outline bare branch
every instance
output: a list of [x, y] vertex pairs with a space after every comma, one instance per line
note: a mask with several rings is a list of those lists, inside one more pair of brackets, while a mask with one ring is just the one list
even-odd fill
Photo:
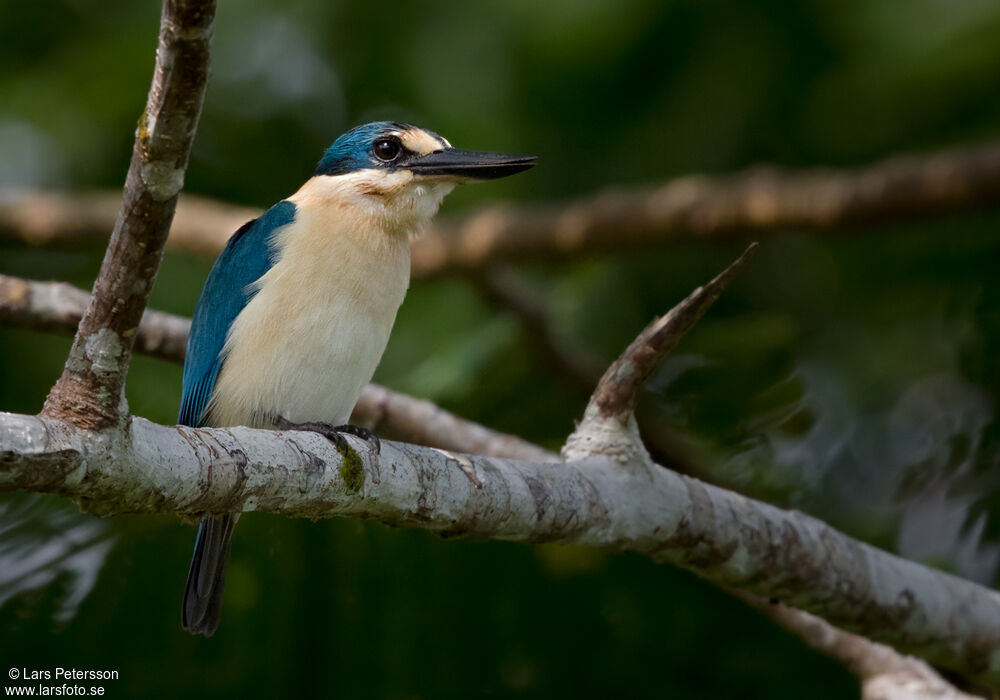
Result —
[[862, 700], [978, 700], [978, 697], [959, 691], [923, 661], [900, 653], [890, 647], [837, 628], [816, 616], [780, 603], [769, 603], [753, 595], [737, 593], [740, 598], [766, 615], [779, 625], [801, 639], [810, 647], [842, 664], [862, 682]]
[[3, 188], [0, 192], [0, 235], [10, 239], [21, 239], [33, 245], [95, 243], [106, 244], [109, 232], [113, 227], [121, 202], [121, 192], [96, 191], [69, 193], [38, 191], [25, 189]]
[[[649, 460], [639, 441], [634, 414], [638, 391], [655, 368], [727, 286], [752, 253], [755, 243], [735, 262], [703, 288], [699, 288], [662, 318], [647, 326], [604, 375], [593, 394], [583, 421], [567, 442], [563, 454], [578, 463], [595, 455], [610, 457], [635, 478], [658, 478], [659, 467]], [[895, 700], [899, 698], [942, 698], [963, 699], [967, 697], [946, 682], [923, 662], [898, 654], [895, 650], [836, 628], [823, 620], [793, 607], [766, 604], [756, 595], [741, 590], [736, 594], [749, 603], [763, 610], [777, 622], [812, 646], [840, 661], [862, 681], [864, 699]], [[690, 540], [693, 559], [713, 570], [721, 562], [712, 556], [708, 560], [704, 532], [692, 533]], [[693, 504], [710, 520], [718, 517], [718, 505], [696, 498]], [[771, 548], [781, 548], [790, 544], [782, 530], [767, 530], [778, 535]], [[734, 544], [726, 561], [745, 556], [741, 544]], [[905, 606], [911, 591], [904, 589]], [[820, 547], [834, 560], [823, 542]], [[680, 521], [686, 525], [689, 515], [685, 514]], [[745, 517], [736, 519], [747, 528]], [[786, 591], [787, 580], [780, 588]], [[701, 484], [692, 478], [690, 484]]]
[[[548, 259], [661, 244], [668, 241], [767, 233], [791, 229], [826, 230], [993, 208], [1000, 204], [1000, 142], [915, 155], [898, 156], [855, 169], [818, 168], [794, 170], [757, 166], [734, 175], [682, 177], [657, 187], [607, 191], [562, 204], [530, 207], [498, 206], [435, 225], [413, 246], [412, 271], [416, 278], [457, 270], [479, 269], [504, 260]], [[64, 243], [81, 240], [105, 241], [121, 196], [116, 193], [57, 194], [19, 190], [0, 190], [0, 236], [40, 243]], [[259, 214], [259, 210], [183, 195], [168, 245], [176, 250], [187, 250], [214, 257], [239, 225]]]
[[[737, 592], [737, 596], [763, 612], [775, 622], [816, 650], [829, 656], [843, 665], [863, 683], [863, 700], [909, 700], [917, 698], [937, 698], [941, 700], [972, 700], [973, 696], [958, 691], [924, 662], [913, 657], [901, 655], [892, 648], [839, 629], [813, 615], [779, 603], [770, 604], [753, 595]], [[588, 392], [596, 386], [601, 373], [594, 368], [594, 361], [557, 334], [544, 307], [515, 270], [500, 266], [487, 268], [479, 282], [490, 301], [519, 317], [537, 352], [557, 371]], [[662, 425], [644, 425], [640, 418], [639, 423], [644, 442], [653, 452], [669, 459], [666, 463], [675, 468], [678, 461], [689, 470], [695, 463], [664, 435]], [[712, 473], [703, 464], [695, 467], [698, 473]]]
[[1000, 203], [1000, 142], [978, 146], [952, 149], [922, 155], [898, 156], [857, 169], [818, 168], [796, 171], [758, 166], [732, 176], [690, 176], [671, 181], [658, 188], [607, 192], [563, 205], [520, 208], [497, 206], [453, 223], [440, 225], [413, 249], [413, 275], [429, 276], [447, 271], [474, 269], [509, 259], [562, 258], [597, 251], [613, 251], [683, 239], [708, 238], [800, 228], [823, 230], [995, 207]]
[[[121, 207], [122, 194], [118, 192], [96, 191], [69, 193], [7, 188], [0, 188], [0, 237], [21, 239], [33, 245], [72, 244], [105, 244]], [[218, 255], [233, 232], [247, 221], [260, 215], [261, 210], [221, 202], [189, 193], [181, 193], [167, 240], [167, 249], [189, 252], [212, 258]]]
[[[554, 455], [518, 438], [497, 433], [447, 413], [429, 402], [416, 400], [377, 386], [368, 386], [355, 414], [355, 420], [395, 435], [423, 441], [444, 449], [552, 463], [556, 459]], [[87, 303], [87, 293], [67, 285], [56, 283], [38, 283], [0, 276], [0, 320], [24, 327], [69, 332]], [[866, 688], [875, 688], [884, 693], [889, 688], [894, 690], [887, 698], [906, 697], [896, 692], [897, 687], [926, 689], [939, 687], [907, 670], [901, 671], [890, 650], [839, 630], [797, 611], [783, 608], [791, 619], [787, 624], [779, 620], [797, 634], [808, 636], [807, 631], [825, 626], [827, 636], [839, 635], [838, 647], [854, 651], [854, 656], [839, 658], [854, 672], [861, 674], [854, 657], [870, 659], [868, 668], [882, 670], [878, 675], [862, 676]], [[138, 335], [137, 348], [145, 344], [165, 348], [165, 358], [181, 362], [188, 323], [185, 319], [148, 310]], [[440, 456], [457, 464], [459, 469], [474, 485], [484, 486], [472, 462], [463, 456], [441, 451]], [[83, 496], [92, 508], [107, 509], [100, 498]], [[39, 488], [39, 474], [20, 482], [23, 486]], [[236, 453], [227, 451], [231, 458], [243, 461]], [[941, 697], [960, 697], [942, 693]], [[209, 463], [201, 468], [214, 469]], [[117, 496], [112, 502], [121, 503]], [[244, 501], [245, 508], [252, 502]]]
[[580, 348], [569, 344], [556, 333], [548, 313], [540, 302], [538, 294], [533, 292], [516, 270], [505, 266], [490, 266], [477, 278], [477, 282], [489, 301], [498, 307], [514, 314], [521, 323], [529, 341], [543, 360], [558, 373], [570, 379], [575, 386], [588, 394], [595, 386], [602, 373], [602, 367], [597, 358]]
[[191, 516], [240, 510], [259, 510], [311, 517], [340, 516], [366, 517], [453, 534], [470, 534], [535, 542], [556, 540], [636, 552], [684, 567], [716, 583], [780, 599], [840, 625], [1000, 688], [1000, 593], [905, 560], [852, 539], [809, 516], [764, 504], [658, 467], [617, 464], [604, 457], [558, 464], [450, 454], [439, 450], [383, 441], [380, 456], [361, 440], [342, 454], [318, 434], [245, 429], [197, 429], [159, 426], [139, 418], [132, 419], [126, 431], [90, 431], [46, 417], [0, 414], [0, 490], [24, 489], [68, 495], [95, 512], [173, 512]]
[[106, 427], [117, 423], [124, 400], [124, 387], [134, 339], [158, 268], [180, 190], [203, 101], [208, 72], [209, 50], [215, 11], [215, 0], [164, 0], [156, 64], [147, 104], [140, 121], [122, 202], [89, 307], [82, 318], [64, 372], [48, 396], [43, 413], [90, 428]]
[[729, 285], [751, 256], [757, 244], [750, 245], [736, 261], [704, 286], [698, 288], [665, 315], [649, 324], [609, 368], [602, 377], [591, 398], [591, 403], [602, 418], [613, 418], [623, 425], [628, 423], [634, 411], [639, 390], [659, 364]]
[[[418, 400], [375, 385], [368, 385], [354, 412], [354, 422], [377, 430], [388, 437], [461, 452], [546, 462], [556, 460], [557, 456], [514, 436], [501, 434], [444, 411], [430, 402]], [[893, 679], [905, 678], [908, 683], [923, 686], [951, 688], [921, 661], [899, 655], [891, 649], [837, 629], [815, 617], [788, 607], [767, 605], [753, 596], [743, 595], [744, 599], [760, 608], [811, 646], [843, 663], [864, 682], [875, 678], [880, 685], [887, 682], [883, 676]], [[66, 283], [39, 283], [0, 275], [0, 323], [17, 327], [71, 334], [89, 301], [89, 294]], [[190, 322], [186, 319], [147, 309], [136, 339], [136, 351], [181, 363]], [[940, 694], [941, 698], [965, 698], [960, 694]], [[893, 694], [883, 696], [890, 700], [902, 696]]]
[[[34, 245], [105, 244], [121, 205], [122, 193], [98, 190], [74, 193], [52, 192], [0, 187], [0, 237], [23, 240]], [[213, 258], [223, 249], [228, 239], [241, 225], [263, 213], [259, 209], [230, 204], [188, 193], [181, 193], [167, 241], [167, 250], [182, 251]]]
[[[0, 274], [0, 324], [25, 329], [73, 335], [90, 301], [90, 294], [69, 284], [60, 282], [36, 282]], [[135, 337], [135, 352], [182, 364], [191, 320], [171, 314], [147, 309], [143, 314], [139, 329]]]
[[[499, 433], [451, 414], [428, 402], [412, 398], [377, 385], [368, 385], [355, 409], [353, 420], [389, 437], [460, 452], [545, 462], [555, 461], [557, 456], [514, 436]], [[819, 651], [842, 663], [870, 687], [883, 691], [884, 684], [905, 682], [907, 688], [915, 685], [923, 691], [943, 689], [936, 697], [962, 699], [969, 697], [955, 691], [922, 662], [899, 654], [890, 648], [838, 629], [811, 615], [780, 604], [770, 605], [749, 594], [738, 594], [746, 601], [762, 610], [778, 623]], [[64, 283], [31, 281], [0, 275], [0, 324], [71, 335], [89, 302], [89, 293]], [[185, 344], [190, 323], [187, 319], [147, 309], [136, 338], [136, 351], [176, 362], [183, 362]], [[897, 693], [878, 695], [865, 693], [866, 700], [882, 697], [891, 700], [907, 696]]]
[[481, 455], [538, 461], [558, 461], [558, 455], [513, 435], [498, 432], [448, 412], [429, 401], [414, 398], [375, 384], [368, 384], [354, 409], [352, 420], [389, 437], [438, 448]]
[[[736, 592], [737, 596], [766, 614], [776, 623], [800, 638], [808, 645], [844, 665], [863, 685], [863, 700], [909, 700], [917, 698], [937, 698], [941, 700], [972, 700], [973, 696], [958, 691], [924, 662], [913, 657], [901, 655], [892, 648], [839, 629], [813, 615], [779, 603], [770, 604], [751, 594]], [[487, 297], [499, 307], [512, 313], [521, 321], [532, 344], [549, 365], [588, 393], [597, 385], [601, 372], [594, 367], [595, 361], [556, 333], [545, 307], [514, 269], [496, 266], [486, 269], [479, 281]], [[675, 469], [678, 462], [688, 470], [708, 474], [712, 471], [693, 460], [663, 433], [663, 426], [646, 424], [637, 417], [644, 442], [654, 455], [659, 454]]]

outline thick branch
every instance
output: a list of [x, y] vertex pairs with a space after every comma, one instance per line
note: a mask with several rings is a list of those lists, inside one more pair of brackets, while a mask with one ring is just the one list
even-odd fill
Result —
[[[516, 437], [499, 434], [448, 413], [428, 402], [416, 400], [376, 386], [369, 386], [355, 413], [355, 420], [376, 427], [392, 436], [408, 437], [451, 450], [549, 462], [555, 460], [554, 455]], [[835, 628], [805, 613], [786, 607], [766, 606], [766, 612], [782, 609], [783, 615], [776, 620], [814, 646], [820, 629], [827, 648], [819, 648], [846, 664], [865, 683], [865, 698], [888, 698], [911, 697], [914, 692], [935, 692], [930, 697], [956, 698], [961, 696], [919, 661], [900, 656], [890, 649]], [[0, 276], [0, 321], [31, 328], [69, 332], [86, 306], [89, 295], [68, 285], [56, 283], [39, 283]], [[154, 350], [162, 347], [165, 358], [182, 361], [188, 320], [148, 310], [137, 337], [137, 348], [147, 344]], [[442, 452], [442, 456], [453, 459], [469, 478], [475, 478], [465, 457]], [[868, 659], [865, 667], [858, 666], [858, 659]]]
[[[421, 401], [375, 385], [368, 385], [354, 412], [354, 422], [377, 430], [386, 436], [466, 453], [552, 462], [556, 456], [514, 436], [501, 434], [455, 416], [426, 401]], [[937, 697], [965, 700], [965, 696], [952, 689], [922, 662], [898, 654], [890, 648], [837, 629], [815, 617], [788, 607], [769, 605], [752, 596], [743, 596], [811, 646], [843, 663], [869, 688], [878, 688], [880, 693], [887, 683], [943, 690]], [[90, 300], [87, 293], [68, 284], [32, 282], [0, 275], [0, 323], [17, 327], [71, 334]], [[136, 339], [136, 351], [182, 363], [189, 320], [147, 309]], [[909, 696], [895, 692], [880, 696], [891, 700]], [[874, 700], [879, 696], [865, 692], [865, 700]]]
[[[599, 381], [581, 423], [563, 449], [567, 458], [579, 461], [594, 455], [609, 456], [641, 478], [643, 473], [655, 476], [658, 469], [641, 446], [633, 418], [639, 390], [643, 384], [684, 335], [724, 290], [747, 260], [756, 243], [736, 261], [704, 287], [697, 289], [662, 318], [651, 323], [626, 349]], [[893, 700], [925, 698], [967, 699], [923, 662], [901, 655], [891, 648], [839, 629], [821, 619], [799, 609], [778, 604], [768, 604], [755, 595], [741, 591], [737, 594], [751, 604], [763, 610], [777, 622], [812, 646], [843, 663], [861, 681], [865, 700]]]
[[90, 304], [81, 321], [63, 373], [49, 395], [44, 413], [92, 429], [116, 424], [124, 398], [124, 387], [134, 339], [158, 268], [180, 190], [203, 101], [208, 72], [209, 49], [215, 10], [214, 0], [164, 0], [156, 63], [146, 108], [140, 120], [122, 202]]
[[308, 517], [347, 516], [375, 518], [388, 523], [413, 525], [447, 534], [471, 534], [534, 542], [558, 540], [637, 552], [687, 568], [716, 583], [780, 599], [843, 626], [1000, 688], [1000, 595], [975, 584], [916, 564], [860, 543], [801, 513], [785, 511], [662, 469], [626, 468], [603, 457], [558, 464], [448, 454], [434, 449], [384, 441], [379, 456], [360, 440], [344, 456], [317, 434], [259, 431], [241, 428], [209, 430], [159, 426], [135, 417], [126, 432], [85, 430], [44, 417], [0, 414], [0, 488], [62, 493], [99, 512], [175, 512], [191, 516], [237, 510], [260, 510]]
[[[694, 238], [713, 238], [745, 233], [756, 235], [791, 229], [825, 230], [998, 207], [1000, 200], [1000, 142], [917, 155], [898, 156], [855, 169], [821, 168], [794, 170], [758, 166], [731, 176], [687, 176], [656, 187], [608, 191], [558, 205], [527, 207], [498, 206], [433, 226], [413, 247], [413, 276], [426, 277], [450, 271], [482, 268], [502, 260], [551, 259]], [[18, 190], [0, 191], [0, 236], [46, 244], [105, 239], [120, 197], [117, 193], [59, 194]], [[233, 231], [260, 211], [185, 195], [181, 201], [168, 245], [210, 256], [217, 255]]]

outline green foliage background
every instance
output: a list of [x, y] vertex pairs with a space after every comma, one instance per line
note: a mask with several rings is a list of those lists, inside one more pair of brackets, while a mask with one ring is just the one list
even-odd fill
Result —
[[[220, 3], [212, 80], [186, 183], [189, 191], [263, 208], [292, 192], [308, 177], [323, 148], [345, 128], [377, 117], [405, 120], [437, 130], [459, 146], [539, 154], [539, 166], [528, 174], [455, 193], [444, 206], [452, 214], [491, 200], [539, 201], [585, 195], [607, 186], [652, 183], [689, 172], [726, 172], [764, 161], [790, 166], [859, 164], [888, 154], [995, 138], [1000, 128], [1000, 4], [986, 0], [758, 0], [433, 1], [366, 3], [272, 0]], [[10, 667], [119, 669], [122, 679], [106, 683], [109, 697], [313, 697], [431, 698], [476, 696], [849, 698], [858, 694], [852, 678], [730, 598], [685, 573], [637, 558], [565, 547], [440, 540], [428, 534], [351, 521], [304, 522], [263, 515], [244, 517], [235, 538], [222, 627], [213, 640], [193, 639], [179, 629], [179, 604], [195, 529], [166, 517], [122, 517], [98, 523], [56, 499], [14, 495], [0, 504], [0, 659]], [[684, 343], [649, 388], [646, 404], [717, 466], [712, 478], [779, 503], [805, 509], [877, 544], [990, 584], [996, 582], [1000, 482], [996, 413], [1000, 314], [998, 214], [974, 214], [819, 235], [788, 231], [766, 239], [752, 267]], [[0, 183], [75, 189], [120, 186], [151, 74], [159, 7], [151, 0], [1, 0], [0, 5]], [[451, 278], [414, 284], [376, 379], [392, 387], [434, 400], [468, 417], [557, 448], [580, 414], [586, 397], [538, 357], [516, 320], [490, 306], [468, 280]], [[567, 337], [609, 362], [643, 325], [732, 260], [744, 241], [691, 243], [562, 264], [522, 266]], [[69, 340], [0, 328], [0, 409], [33, 413], [60, 372]], [[90, 287], [103, 251], [38, 249], [0, 242], [0, 272]], [[179, 400], [180, 368], [136, 357], [127, 395], [135, 413], [172, 424]], [[151, 303], [157, 308], [190, 315], [211, 261], [173, 254], [165, 259]]]

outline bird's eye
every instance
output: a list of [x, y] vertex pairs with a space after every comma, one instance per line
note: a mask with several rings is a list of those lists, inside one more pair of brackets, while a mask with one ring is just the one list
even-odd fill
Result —
[[374, 154], [378, 159], [386, 162], [390, 162], [396, 159], [400, 155], [401, 149], [401, 145], [398, 140], [391, 138], [383, 138], [375, 141], [373, 148]]

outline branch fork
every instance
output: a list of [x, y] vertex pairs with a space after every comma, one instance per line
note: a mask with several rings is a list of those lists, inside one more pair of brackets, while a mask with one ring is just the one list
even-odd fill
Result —
[[154, 74], [146, 106], [139, 123], [121, 205], [89, 305], [80, 322], [64, 371], [48, 396], [43, 411], [46, 415], [93, 430], [124, 425], [129, 414], [123, 393], [133, 345], [163, 253], [201, 111], [208, 75], [209, 53], [215, 10], [214, 0], [164, 0]]

